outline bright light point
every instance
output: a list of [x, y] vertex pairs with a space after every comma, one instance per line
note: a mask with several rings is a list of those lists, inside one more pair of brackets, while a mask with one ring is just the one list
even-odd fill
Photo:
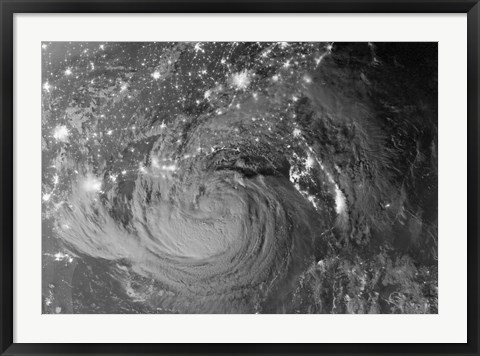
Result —
[[125, 170], [124, 169], [121, 173], [123, 174], [121, 175], [124, 175], [128, 172]]
[[42, 196], [43, 201], [49, 201], [51, 196], [52, 195], [47, 193]]
[[281, 48], [284, 49], [289, 46], [288, 42], [281, 42], [280, 45]]
[[61, 252], [57, 252], [57, 253], [53, 255], [55, 261], [62, 261], [66, 260], [71, 263], [73, 260], [73, 258], [69, 255]]
[[160, 77], [161, 76], [159, 71], [155, 71], [152, 75], [152, 77], [156, 80], [158, 80]]
[[295, 137], [299, 137], [301, 134], [301, 130], [297, 128], [296, 127], [293, 131], [293, 136]]
[[304, 82], [306, 83], [310, 83], [312, 82], [312, 78], [310, 76], [306, 75], [303, 77]]
[[113, 131], [111, 130], [110, 129], [107, 133], [107, 135], [112, 135]]
[[162, 130], [166, 128], [167, 125], [163, 122], [165, 121], [162, 121], [162, 125], [161, 123], [160, 127]]
[[203, 48], [202, 49], [202, 44], [200, 43], [196, 43], [194, 49], [196, 52], [201, 51], [201, 52], [205, 52]]
[[288, 68], [290, 65], [290, 63], [288, 59], [283, 65], [284, 68]]
[[100, 191], [100, 190], [102, 186], [102, 182], [96, 177], [92, 175], [89, 175], [85, 180], [82, 185], [83, 189], [88, 192], [95, 192]]
[[48, 81], [44, 83], [43, 88], [45, 90], [48, 92], [49, 92], [51, 87], [48, 82]]
[[46, 44], [42, 44], [42, 49], [46, 49], [47, 47], [47, 45]]
[[66, 126], [62, 125], [55, 127], [53, 136], [57, 141], [66, 142], [68, 141], [69, 131]]
[[330, 52], [331, 52], [333, 48], [333, 44], [329, 44], [326, 46], [326, 50]]
[[278, 75], [274, 75], [272, 78], [273, 81], [276, 82], [279, 80], [279, 76]]
[[315, 201], [315, 198], [313, 196], [309, 196], [308, 195], [307, 200], [312, 203], [312, 205], [316, 208], [318, 208], [318, 206]]
[[98, 47], [102, 50], [106, 49], [105, 48], [105, 45], [102, 44]]
[[245, 70], [244, 71], [237, 73], [236, 73], [231, 77], [230, 81], [232, 85], [233, 86], [238, 90], [245, 90], [250, 85], [251, 81], [251, 74], [249, 71]]
[[127, 88], [127, 84], [123, 84], [121, 87], [121, 91], [125, 91]]
[[68, 76], [72, 74], [72, 72], [70, 68], [67, 68], [64, 73], [67, 77]]

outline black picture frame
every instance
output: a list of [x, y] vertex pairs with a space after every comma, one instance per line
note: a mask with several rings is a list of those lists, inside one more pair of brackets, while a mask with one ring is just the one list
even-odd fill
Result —
[[[1, 321], [0, 348], [2, 355], [78, 355], [90, 354], [101, 355], [124, 354], [146, 355], [159, 354], [307, 354], [422, 354], [479, 355], [479, 275], [478, 213], [479, 181], [478, 177], [479, 159], [479, 109], [480, 63], [479, 59], [480, 37], [480, 5], [478, 0], [296, 0], [124, 0], [92, 0], [78, 1], [56, 0], [32, 0], [26, 1], [0, 0], [1, 22], [1, 70], [0, 77], [1, 87], [0, 104], [1, 112], [0, 129], [1, 141], [0, 170], [0, 202], [1, 215], [0, 222], [1, 252], [0, 275], [0, 317]], [[183, 12], [196, 13], [416, 13], [467, 13], [468, 73], [468, 241], [468, 342], [464, 344], [267, 344], [67, 344], [29, 344], [13, 342], [13, 241], [14, 237], [13, 218], [14, 198], [13, 153], [13, 38], [14, 34], [13, 17], [15, 13], [179, 13]]]

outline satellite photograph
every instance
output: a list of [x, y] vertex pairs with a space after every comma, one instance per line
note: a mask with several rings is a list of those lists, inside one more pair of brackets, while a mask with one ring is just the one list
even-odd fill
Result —
[[42, 192], [42, 314], [281, 314], [438, 314], [438, 81], [438, 43], [418, 42], [42, 42], [40, 50], [42, 54]]

